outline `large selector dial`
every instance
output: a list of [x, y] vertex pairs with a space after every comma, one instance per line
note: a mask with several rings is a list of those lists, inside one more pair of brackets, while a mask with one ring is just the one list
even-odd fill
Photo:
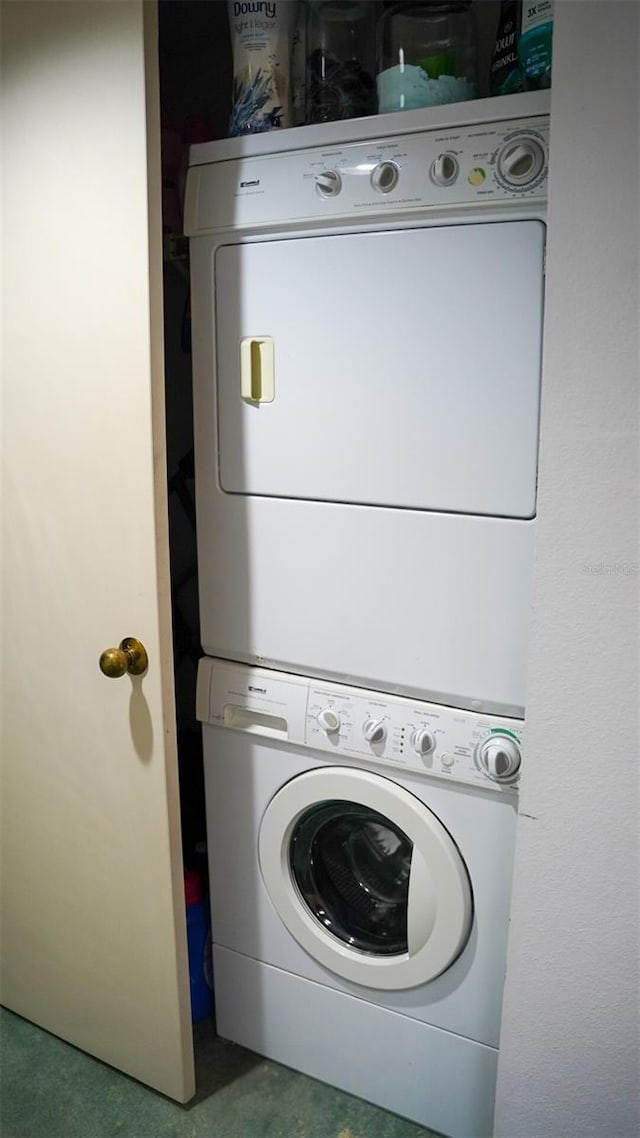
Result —
[[480, 744], [477, 750], [477, 759], [481, 770], [492, 780], [498, 782], [508, 782], [515, 778], [520, 768], [521, 762], [521, 753], [519, 744], [512, 736], [498, 733], [493, 733]]
[[334, 170], [325, 170], [315, 176], [315, 182], [316, 192], [322, 197], [330, 197], [335, 196], [340, 193], [342, 186], [342, 180], [339, 173]]
[[497, 172], [500, 179], [509, 186], [513, 188], [524, 188], [536, 180], [544, 168], [545, 162], [545, 152], [542, 144], [533, 138], [523, 136], [512, 138], [504, 143], [498, 152], [497, 161]]
[[363, 727], [363, 733], [365, 740], [371, 744], [375, 744], [383, 742], [386, 736], [386, 726], [384, 720], [370, 717], [365, 720]]

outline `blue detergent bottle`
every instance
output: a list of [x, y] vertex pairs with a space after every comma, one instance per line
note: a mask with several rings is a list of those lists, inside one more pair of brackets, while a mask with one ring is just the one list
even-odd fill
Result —
[[211, 1016], [213, 1009], [213, 995], [211, 981], [211, 946], [210, 923], [208, 907], [204, 894], [201, 876], [197, 870], [184, 869], [187, 936], [192, 1022], [195, 1023]]
[[551, 86], [552, 43], [553, 23], [553, 0], [524, 0], [522, 8], [519, 48], [519, 56], [525, 90], [545, 89]]

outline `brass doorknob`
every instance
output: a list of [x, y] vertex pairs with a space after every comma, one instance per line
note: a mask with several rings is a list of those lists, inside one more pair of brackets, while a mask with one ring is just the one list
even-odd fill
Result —
[[118, 678], [127, 673], [137, 676], [143, 674], [148, 668], [148, 656], [144, 645], [134, 637], [127, 637], [121, 641], [118, 648], [108, 648], [100, 655], [99, 666], [103, 674], [111, 678]]

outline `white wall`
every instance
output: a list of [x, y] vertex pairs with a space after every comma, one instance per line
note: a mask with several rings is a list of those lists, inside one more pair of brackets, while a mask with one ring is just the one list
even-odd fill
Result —
[[496, 1134], [506, 1138], [629, 1138], [638, 1134], [638, 990], [638, 510], [638, 51], [640, 6], [632, 0], [558, 1], [555, 18], [546, 338], [540, 472], [537, 571], [529, 681], [527, 765], [523, 782], [496, 1112]]

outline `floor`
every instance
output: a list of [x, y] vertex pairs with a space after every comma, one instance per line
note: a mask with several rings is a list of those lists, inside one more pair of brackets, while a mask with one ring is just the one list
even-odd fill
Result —
[[217, 1038], [211, 1020], [197, 1025], [194, 1033], [198, 1094], [186, 1107], [180, 1106], [7, 1011], [0, 1008], [0, 1133], [3, 1138], [432, 1138], [431, 1132]]

